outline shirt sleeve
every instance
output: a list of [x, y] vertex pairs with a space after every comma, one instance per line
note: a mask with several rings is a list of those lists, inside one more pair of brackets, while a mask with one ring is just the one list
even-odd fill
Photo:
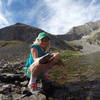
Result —
[[35, 48], [38, 49], [37, 45], [32, 44], [31, 47], [31, 48]]

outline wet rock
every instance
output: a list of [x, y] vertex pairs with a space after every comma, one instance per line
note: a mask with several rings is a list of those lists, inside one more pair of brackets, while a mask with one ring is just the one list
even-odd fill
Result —
[[43, 84], [44, 88], [43, 86], [44, 89], [44, 93], [48, 98], [50, 97], [55, 98], [59, 100], [100, 100], [100, 81], [95, 81], [89, 82], [82, 84], [84, 83], [78, 84], [73, 84], [61, 85], [55, 82], [51, 81], [48, 81], [43, 83], [44, 85]]
[[5, 94], [9, 94], [11, 91], [11, 85], [7, 84], [8, 85], [3, 85], [2, 88], [2, 93]]
[[16, 81], [21, 82], [26, 80], [26, 77], [24, 75], [20, 74], [4, 74], [0, 75], [0, 81], [2, 82], [11, 83], [15, 83]]
[[22, 73], [25, 62], [21, 62], [11, 63], [7, 61], [5, 62], [3, 59], [0, 63], [0, 72], [2, 73], [6, 73], [6, 72], [8, 73], [21, 74], [21, 73], [24, 74]]

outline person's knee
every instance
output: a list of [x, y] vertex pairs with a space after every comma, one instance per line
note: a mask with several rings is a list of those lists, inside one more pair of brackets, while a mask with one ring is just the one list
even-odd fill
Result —
[[56, 60], [59, 60], [60, 58], [60, 54], [57, 52], [54, 57], [55, 57]]
[[35, 68], [39, 66], [37, 62], [34, 62], [29, 68], [29, 69], [32, 73], [34, 69], [37, 69]]

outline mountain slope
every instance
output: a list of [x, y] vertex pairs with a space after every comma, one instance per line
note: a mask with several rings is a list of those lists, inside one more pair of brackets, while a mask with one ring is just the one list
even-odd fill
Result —
[[56, 37], [61, 38], [64, 40], [70, 41], [77, 40], [81, 39], [84, 35], [85, 36], [89, 35], [93, 33], [93, 31], [99, 30], [100, 28], [100, 20], [99, 20], [95, 22], [90, 22], [83, 25], [77, 26], [78, 27], [73, 27], [69, 32], [64, 35], [59, 35]]
[[[27, 43], [32, 43], [35, 39], [37, 37], [38, 33], [44, 31], [38, 28], [23, 24], [19, 23], [16, 23], [18, 24], [13, 25], [0, 29], [0, 40], [7, 40], [5, 41], [18, 40], [23, 41]], [[51, 45], [53, 48], [64, 49], [72, 49], [68, 44], [67, 46], [67, 42], [66, 44], [62, 39], [58, 38], [54, 35], [52, 35], [46, 32], [49, 36], [51, 40]]]

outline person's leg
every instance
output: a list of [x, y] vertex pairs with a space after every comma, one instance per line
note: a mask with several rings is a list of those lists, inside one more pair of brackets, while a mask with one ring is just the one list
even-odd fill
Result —
[[48, 63], [46, 64], [39, 64], [39, 62], [37, 61], [32, 64], [29, 68], [29, 69], [31, 73], [30, 82], [29, 80], [29, 85], [28, 86], [34, 91], [38, 90], [38, 89], [37, 85], [36, 80], [40, 73], [45, 73], [53, 67], [59, 63], [59, 54], [55, 53], [54, 55], [54, 59]]
[[50, 69], [48, 70], [45, 72], [44, 71], [43, 78], [45, 79], [49, 79], [49, 75], [48, 75], [50, 71]]
[[31, 72], [31, 74], [29, 84], [28, 83], [28, 88], [29, 88], [31, 92], [39, 92], [39, 90], [37, 86], [36, 81], [37, 78], [33, 77], [32, 74]]
[[32, 73], [33, 77], [38, 77], [39, 74], [43, 72], [45, 73], [46, 72], [54, 66], [58, 64], [59, 62], [59, 54], [57, 53], [54, 54], [54, 59], [48, 63], [46, 64], [39, 64], [38, 61], [34, 62], [30, 67], [31, 68], [29, 68]]
[[[50, 66], [48, 67], [52, 67], [51, 68], [47, 68], [49, 69], [44, 73], [44, 79], [49, 79], [48, 73], [50, 72], [50, 69], [55, 66], [57, 65], [60, 66], [64, 66], [64, 64], [60, 58], [60, 57], [59, 53], [53, 53], [54, 57], [54, 58], [49, 64]], [[51, 64], [52, 65], [50, 65], [50, 64]]]
[[[40, 89], [37, 85], [37, 81], [36, 83], [37, 79], [37, 76], [33, 76], [33, 72], [32, 69], [33, 71], [32, 67], [36, 68], [35, 67], [37, 66], [37, 63], [33, 63], [29, 68], [30, 74], [31, 72], [30, 79], [28, 86], [29, 90], [30, 88], [31, 93], [34, 93], [32, 94], [37, 93], [41, 90]], [[34, 69], [34, 70], [35, 70], [36, 69]]]
[[37, 78], [35, 76], [34, 78], [31, 72], [30, 80], [28, 86], [32, 84], [32, 83], [36, 83]]

